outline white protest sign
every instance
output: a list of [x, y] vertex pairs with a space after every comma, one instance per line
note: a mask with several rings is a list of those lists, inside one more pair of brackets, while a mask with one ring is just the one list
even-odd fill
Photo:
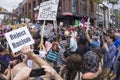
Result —
[[39, 13], [38, 16], [38, 20], [56, 20], [57, 11], [58, 7], [59, 0], [49, 0], [51, 1], [42, 2], [40, 5]]
[[90, 18], [88, 18], [87, 22], [86, 31], [90, 30], [89, 29], [90, 22]]
[[33, 40], [31, 35], [27, 28], [28, 27], [23, 27], [12, 31], [5, 34], [5, 36], [11, 49], [13, 53], [20, 51], [23, 45], [32, 45], [34, 42], [34, 40]]

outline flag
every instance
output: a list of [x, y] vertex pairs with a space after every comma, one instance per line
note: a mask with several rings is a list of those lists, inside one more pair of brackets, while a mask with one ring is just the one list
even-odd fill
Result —
[[82, 18], [80, 22], [83, 24], [86, 22], [84, 18]]
[[77, 20], [75, 20], [75, 26], [78, 27], [79, 27], [79, 21]]
[[79, 26], [82, 27], [83, 25], [79, 20]]

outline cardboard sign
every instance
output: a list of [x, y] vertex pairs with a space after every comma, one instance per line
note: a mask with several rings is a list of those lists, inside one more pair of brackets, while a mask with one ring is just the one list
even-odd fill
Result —
[[34, 39], [33, 41], [32, 37], [29, 32], [27, 28], [28, 27], [23, 27], [12, 31], [5, 34], [5, 36], [11, 49], [13, 53], [20, 51], [23, 45], [32, 45], [34, 43]]
[[38, 20], [56, 20], [57, 11], [58, 7], [59, 0], [49, 0], [51, 1], [42, 2], [40, 5], [39, 13], [38, 16]]

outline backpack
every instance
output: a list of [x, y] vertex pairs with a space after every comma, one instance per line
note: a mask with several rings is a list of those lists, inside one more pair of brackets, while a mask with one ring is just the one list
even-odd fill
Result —
[[84, 66], [83, 72], [94, 72], [98, 71], [99, 67], [99, 57], [96, 53], [92, 51], [89, 51], [85, 53], [83, 57], [83, 68]]
[[49, 52], [48, 50], [47, 58], [46, 56], [47, 61], [51, 62], [55, 62], [56, 61], [58, 57], [58, 53], [56, 51], [50, 50]]

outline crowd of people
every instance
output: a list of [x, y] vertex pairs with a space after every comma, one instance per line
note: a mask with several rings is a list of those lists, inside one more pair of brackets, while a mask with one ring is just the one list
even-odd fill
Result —
[[[4, 33], [8, 32], [13, 30], [13, 28], [1, 30], [0, 43], [1, 41], [0, 48], [0, 80], [120, 80], [120, 29], [114, 28], [91, 27], [90, 26], [89, 30], [86, 30], [86, 27], [80, 27], [82, 26], [77, 27], [73, 26], [67, 27], [59, 26], [56, 28], [51, 25], [53, 24], [47, 24], [49, 28], [50, 29], [49, 34], [45, 32], [43, 38], [41, 35], [42, 26], [38, 28], [33, 29], [32, 27], [28, 27], [29, 30], [35, 42], [35, 44], [29, 46], [27, 45], [22, 47], [21, 51], [14, 53], [11, 50], [8, 44], [4, 35]], [[37, 74], [42, 71], [38, 71], [34, 76], [31, 72], [36, 70], [34, 69], [39, 69], [41, 68], [45, 69], [44, 70], [45, 74]]]

